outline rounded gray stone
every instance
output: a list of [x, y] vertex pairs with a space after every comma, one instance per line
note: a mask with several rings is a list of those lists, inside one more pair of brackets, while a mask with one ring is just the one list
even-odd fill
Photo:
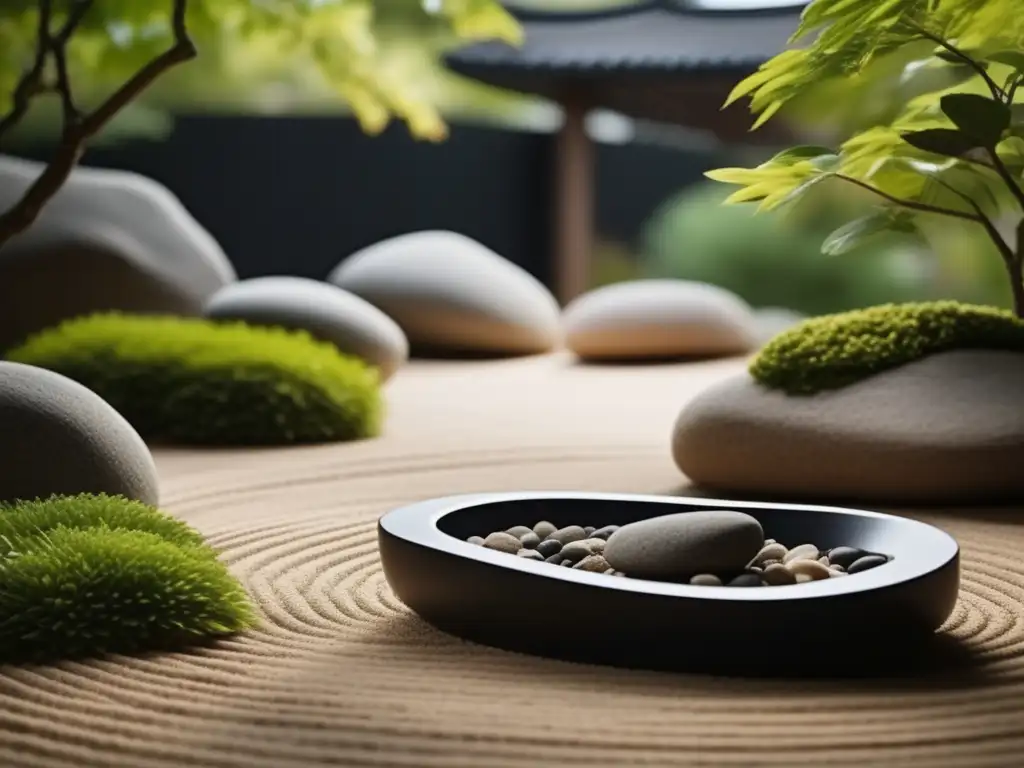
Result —
[[609, 537], [603, 555], [612, 567], [638, 578], [662, 578], [671, 579], [705, 573], [716, 573], [742, 570], [761, 548], [764, 538], [762, 527], [753, 516], [731, 510], [703, 510], [661, 516], [625, 525]]
[[428, 230], [401, 235], [377, 243], [348, 256], [328, 275], [328, 281], [361, 297], [385, 312], [401, 327], [416, 353], [521, 355], [548, 352], [560, 343], [560, 307], [549, 290], [529, 273], [473, 239], [451, 231]]
[[557, 541], [564, 546], [574, 542], [581, 541], [587, 537], [583, 527], [576, 525], [572, 525], [556, 530], [546, 538]]
[[[29, 229], [12, 238], [0, 252], [0, 352], [11, 349], [31, 335], [69, 319], [102, 311], [198, 316], [210, 295], [236, 280], [236, 273], [222, 248], [164, 185], [135, 173], [78, 166]], [[0, 211], [6, 210], [22, 196], [45, 167], [37, 162], [0, 155]]]
[[370, 303], [351, 293], [324, 282], [300, 277], [271, 276], [245, 280], [227, 286], [211, 296], [204, 309], [204, 315], [214, 320], [239, 320], [254, 325], [273, 326], [306, 331], [316, 338], [333, 344], [343, 353], [358, 357], [379, 370], [382, 382], [388, 380], [408, 359], [408, 343], [403, 332], [393, 320]]
[[652, 279], [623, 282], [598, 288], [571, 301], [563, 311], [563, 326], [566, 344], [579, 358], [587, 360], [622, 360], [735, 355], [747, 353], [756, 345], [757, 333], [751, 308], [736, 295], [717, 286], [684, 280]]
[[157, 471], [149, 449], [134, 428], [104, 400], [87, 388], [61, 375], [41, 368], [9, 362], [0, 362], [0, 480], [0, 501], [31, 500], [50, 496], [89, 493], [119, 495], [154, 506], [160, 504]]

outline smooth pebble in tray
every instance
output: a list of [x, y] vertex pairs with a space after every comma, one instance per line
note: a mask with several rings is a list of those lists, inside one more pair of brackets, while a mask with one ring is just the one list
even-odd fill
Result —
[[495, 532], [488, 535], [484, 541], [484, 547], [498, 551], [513, 554], [517, 553], [522, 547], [521, 542], [514, 535], [504, 532]]
[[722, 580], [717, 576], [713, 574], [699, 574], [692, 577], [689, 581], [690, 585], [703, 586], [723, 586]]
[[815, 560], [807, 559], [799, 559], [787, 563], [784, 567], [797, 577], [804, 575], [814, 580], [828, 579], [830, 575], [829, 568]]
[[539, 553], [546, 558], [559, 554], [562, 548], [562, 544], [560, 542], [550, 539], [539, 542], [536, 549]]
[[527, 534], [533, 533], [532, 529], [526, 526], [520, 526], [514, 526], [506, 530], [507, 533], [514, 536], [518, 539]]
[[786, 548], [780, 544], [773, 542], [769, 544], [766, 543], [752, 560], [750, 564], [753, 565], [764, 564], [769, 561], [780, 561], [786, 556], [787, 552]]
[[557, 530], [546, 537], [558, 541], [564, 545], [577, 541], [580, 541], [586, 538], [586, 534], [584, 528], [577, 525], [572, 525]]
[[847, 570], [850, 575], [863, 572], [888, 563], [888, 558], [882, 555], [871, 554], [860, 558], [852, 563]]
[[764, 539], [762, 527], [755, 517], [736, 511], [716, 509], [666, 515], [624, 525], [608, 539], [603, 555], [613, 567], [639, 578], [680, 578], [697, 574], [736, 571], [744, 568], [762, 547]]
[[532, 531], [528, 531], [527, 533], [520, 536], [519, 539], [524, 548], [535, 549], [540, 543], [540, 538]]
[[760, 577], [770, 586], [778, 586], [791, 585], [797, 583], [793, 573], [780, 563], [776, 563], [767, 566]]
[[820, 555], [818, 548], [812, 544], [803, 544], [789, 550], [783, 559], [783, 563], [787, 564], [796, 560], [801, 560], [805, 559], [816, 560]]
[[765, 585], [760, 575], [755, 573], [743, 573], [732, 579], [727, 585], [731, 587], [759, 587]]
[[556, 532], [557, 528], [555, 525], [547, 521], [539, 521], [532, 529], [535, 534], [542, 540], [546, 539], [552, 534]]
[[872, 554], [863, 550], [851, 547], [842, 546], [831, 549], [827, 552], [830, 564], [836, 565], [840, 565], [847, 568], [860, 558]]
[[483, 546], [485, 543], [485, 538], [478, 536], [472, 536], [467, 539], [468, 543], [475, 544], [473, 545]]
[[581, 540], [566, 544], [561, 550], [561, 554], [563, 558], [571, 560], [575, 563], [580, 561], [594, 553], [587, 540]]
[[525, 548], [518, 551], [517, 555], [523, 558], [538, 561], [544, 561], [543, 556], [535, 550]]
[[597, 529], [591, 534], [591, 538], [596, 538], [606, 540], [616, 531], [618, 530], [620, 526], [614, 525], [610, 525]]
[[600, 555], [595, 554], [588, 556], [574, 565], [574, 569], [590, 572], [599, 573], [605, 573], [610, 567], [605, 558]]

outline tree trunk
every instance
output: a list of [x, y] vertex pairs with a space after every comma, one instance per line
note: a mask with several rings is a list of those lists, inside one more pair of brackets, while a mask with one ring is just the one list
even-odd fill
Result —
[[1007, 263], [1007, 268], [1012, 289], [1014, 311], [1017, 317], [1024, 319], [1024, 254], [1018, 245], [1017, 252], [1012, 260]]

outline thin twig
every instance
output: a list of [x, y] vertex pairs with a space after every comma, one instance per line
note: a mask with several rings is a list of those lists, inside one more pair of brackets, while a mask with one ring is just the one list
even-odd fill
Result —
[[63, 115], [64, 131], [68, 130], [80, 121], [81, 115], [75, 104], [72, 87], [68, 71], [67, 56], [67, 47], [68, 43], [93, 5], [93, 0], [76, 0], [59, 32], [50, 39], [49, 43], [55, 60], [57, 75], [56, 89], [61, 99]]
[[36, 47], [33, 62], [21, 78], [13, 94], [13, 103], [7, 115], [0, 119], [0, 139], [9, 130], [19, 123], [28, 111], [32, 97], [41, 91], [47, 56], [52, 14], [52, 0], [40, 0]]
[[1024, 191], [1013, 177], [999, 156], [995, 148], [989, 148], [987, 152], [992, 161], [992, 167], [1000, 177], [1008, 188], [1020, 206], [1024, 211]]
[[84, 116], [66, 130], [54, 155], [46, 167], [17, 203], [0, 217], [0, 248], [15, 235], [32, 225], [44, 207], [68, 179], [85, 149], [85, 144], [107, 125], [121, 110], [139, 96], [164, 73], [175, 66], [196, 57], [196, 48], [188, 34], [186, 24], [187, 0], [173, 0], [171, 23], [174, 39], [172, 46], [143, 67], [92, 112]]
[[978, 203], [969, 195], [954, 187], [947, 182], [934, 176], [928, 176], [928, 178], [946, 189], [966, 202], [976, 213], [978, 222], [983, 226], [986, 232], [997, 248], [1008, 266], [1015, 262], [1017, 256], [1007, 243], [991, 220], [984, 212]]
[[1005, 100], [1005, 93], [991, 77], [982, 65], [963, 52], [957, 47], [948, 41], [911, 21], [906, 22], [920, 34], [935, 43], [954, 56], [962, 61], [982, 77], [995, 99], [1001, 102]]
[[885, 192], [867, 183], [853, 177], [842, 174], [833, 174], [836, 178], [846, 181], [881, 197], [898, 206], [913, 210], [947, 216], [982, 223], [976, 214], [935, 206], [917, 201], [902, 199]]

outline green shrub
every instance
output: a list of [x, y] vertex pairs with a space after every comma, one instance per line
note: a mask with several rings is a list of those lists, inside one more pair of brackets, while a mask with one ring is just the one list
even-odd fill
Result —
[[940, 302], [880, 306], [806, 320], [772, 339], [750, 363], [750, 374], [765, 386], [794, 394], [808, 394], [843, 387], [876, 374], [940, 352], [962, 349], [988, 349], [1024, 352], [1024, 323], [1007, 310], [946, 301]]
[[[783, 217], [778, 211], [755, 214], [756, 204], [721, 205], [731, 190], [724, 185], [698, 184], [691, 186], [665, 204], [646, 222], [643, 237], [643, 267], [647, 276], [693, 280], [714, 284], [734, 292], [755, 307], [781, 306], [810, 316], [845, 311], [881, 304], [949, 299], [986, 304], [995, 303], [1008, 305], [1004, 290], [992, 290], [993, 281], [981, 272], [988, 269], [987, 254], [966, 253], [962, 246], [947, 258], [944, 254], [938, 259], [907, 239], [883, 236], [846, 255], [823, 256], [821, 246], [831, 230], [847, 222], [851, 215], [845, 189], [820, 193]], [[936, 238], [941, 247], [949, 238]]]
[[197, 531], [153, 508], [124, 498], [84, 495], [2, 505], [0, 513], [0, 663], [52, 661], [116, 653], [180, 649], [205, 639], [236, 632], [252, 625], [255, 616], [245, 591]]
[[349, 440], [373, 436], [379, 432], [383, 408], [376, 369], [303, 332], [249, 326], [239, 322], [220, 323], [206, 320], [107, 313], [74, 319], [36, 335], [8, 354], [8, 359], [54, 370], [91, 388], [120, 412], [146, 439], [210, 445], [265, 445]]
[[87, 529], [140, 531], [152, 534], [181, 547], [205, 547], [202, 535], [182, 521], [143, 503], [122, 497], [99, 494], [81, 494], [73, 496], [55, 496], [42, 500], [0, 503], [0, 542], [11, 542], [26, 537], [37, 536], [58, 528], [81, 530]]

